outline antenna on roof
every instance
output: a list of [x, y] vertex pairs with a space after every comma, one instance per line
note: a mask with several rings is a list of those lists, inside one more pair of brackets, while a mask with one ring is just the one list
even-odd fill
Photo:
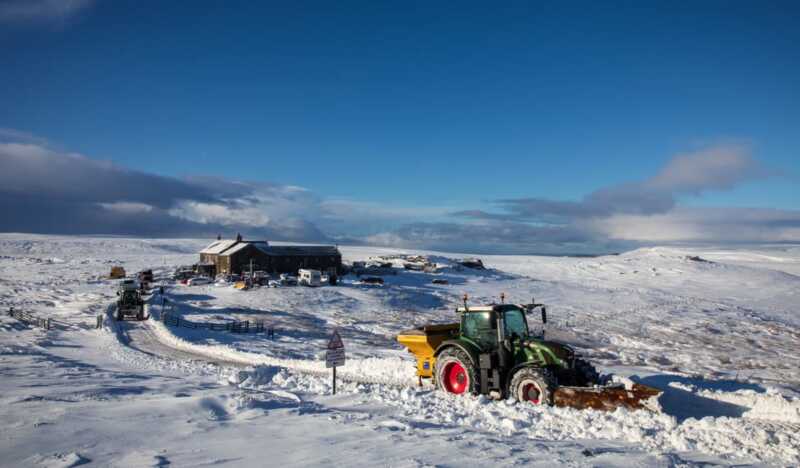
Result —
[[505, 298], [505, 293], [503, 292], [501, 292], [500, 296], [501, 304], [504, 304]]
[[469, 312], [468, 305], [467, 306], [468, 297], [467, 293], [464, 293], [463, 296], [463, 301], [465, 312]]

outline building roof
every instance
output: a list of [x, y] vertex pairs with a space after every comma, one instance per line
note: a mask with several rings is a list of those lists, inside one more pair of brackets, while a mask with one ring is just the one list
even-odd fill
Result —
[[220, 254], [236, 244], [239, 241], [235, 240], [218, 240], [214, 242], [208, 246], [204, 249], [199, 252], [202, 254]]
[[252, 242], [246, 241], [248, 242], [242, 242], [224, 251], [221, 255], [228, 256], [232, 255], [238, 252], [251, 245], [255, 247], [263, 252], [268, 254], [270, 248], [268, 243], [263, 241], [256, 241]]
[[274, 256], [318, 256], [341, 255], [338, 249], [334, 246], [269, 246], [267, 253]]
[[241, 251], [251, 245], [258, 249], [266, 255], [277, 256], [322, 256], [341, 255], [337, 247], [333, 246], [317, 245], [304, 245], [290, 246], [286, 245], [274, 246], [265, 241], [248, 241], [226, 240], [217, 240], [208, 246], [199, 253], [204, 254], [212, 254], [229, 256]]

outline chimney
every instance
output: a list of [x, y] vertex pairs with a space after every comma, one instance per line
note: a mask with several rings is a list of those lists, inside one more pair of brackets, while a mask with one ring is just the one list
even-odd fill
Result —
[[242, 237], [240, 233], [237, 233], [236, 241], [239, 242], [243, 241], [242, 240]]
[[217, 240], [221, 240], [221, 235], [219, 234], [218, 233]]

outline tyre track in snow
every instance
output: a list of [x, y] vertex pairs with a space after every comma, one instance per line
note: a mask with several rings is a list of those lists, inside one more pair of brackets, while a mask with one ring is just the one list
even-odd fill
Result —
[[[107, 319], [112, 323], [112, 327], [120, 343], [136, 351], [155, 357], [180, 361], [197, 361], [230, 368], [243, 369], [259, 366], [269, 366], [287, 370], [294, 373], [318, 377], [330, 377], [330, 370], [309, 368], [311, 366], [317, 365], [319, 361], [287, 360], [258, 355], [246, 356], [244, 352], [227, 359], [221, 357], [203, 345], [198, 345], [187, 342], [176, 337], [174, 341], [165, 340], [154, 330], [162, 324], [147, 323], [157, 319], [152, 316], [145, 322], [116, 321], [113, 314], [115, 306], [113, 302], [107, 308]], [[413, 384], [394, 381], [384, 378], [373, 378], [355, 375], [340, 368], [336, 378], [340, 381], [359, 384], [375, 384], [401, 388], [411, 387]]]

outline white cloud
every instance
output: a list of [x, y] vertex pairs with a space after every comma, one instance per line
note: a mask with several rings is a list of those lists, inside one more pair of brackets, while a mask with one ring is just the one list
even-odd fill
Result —
[[61, 21], [68, 20], [89, 7], [94, 3], [94, 0], [6, 0], [0, 4], [0, 21], [7, 22]]
[[671, 192], [699, 194], [707, 190], [729, 190], [743, 182], [766, 176], [766, 172], [751, 156], [749, 148], [742, 145], [722, 145], [695, 152], [677, 155], [655, 176], [646, 182], [645, 186], [655, 190]]
[[105, 203], [99, 203], [100, 206], [106, 210], [113, 211], [123, 214], [135, 214], [148, 213], [153, 211], [154, 207], [145, 203], [129, 202], [119, 201], [121, 202]]
[[255, 206], [234, 206], [218, 203], [207, 203], [188, 200], [180, 200], [175, 207], [168, 210], [169, 214], [180, 218], [203, 224], [220, 224], [224, 226], [234, 226], [239, 225], [253, 227], [263, 227], [269, 225], [270, 219], [262, 210]]
[[734, 208], [728, 207], [706, 208], [694, 208], [680, 207], [666, 213], [646, 216], [636, 215], [618, 215], [591, 221], [592, 226], [604, 235], [614, 239], [647, 243], [766, 243], [800, 242], [800, 211], [757, 208]]

